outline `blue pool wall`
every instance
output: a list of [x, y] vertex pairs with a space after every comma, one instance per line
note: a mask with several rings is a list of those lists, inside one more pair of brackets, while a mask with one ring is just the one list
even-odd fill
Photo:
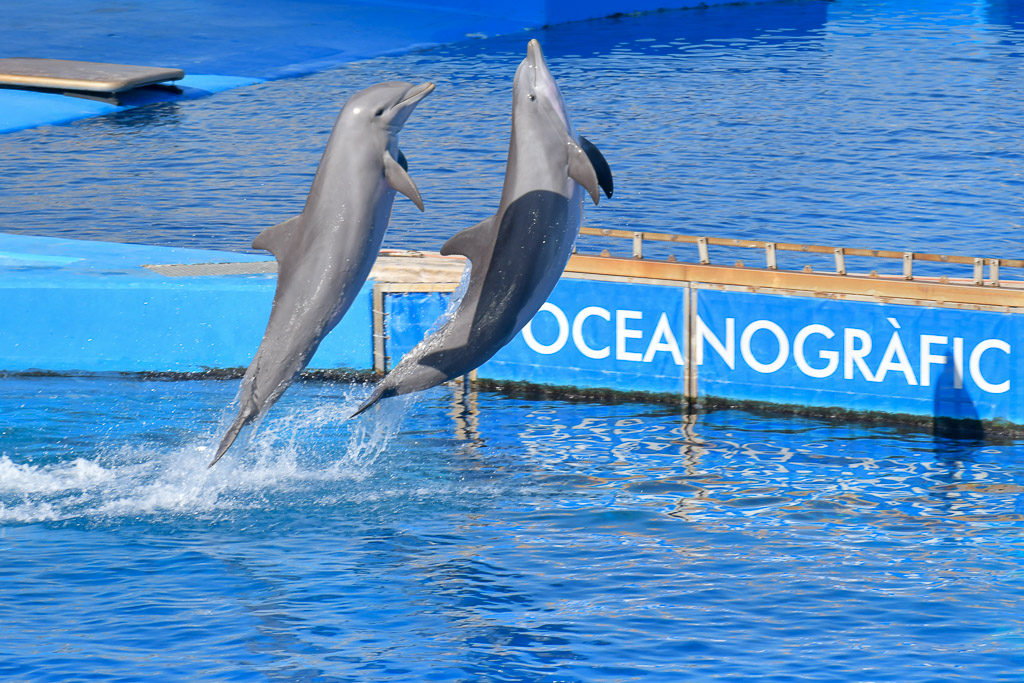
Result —
[[[1016, 360], [1024, 333], [1024, 317], [1019, 313], [829, 299], [817, 296], [720, 291], [694, 283], [662, 285], [563, 278], [533, 321], [477, 373], [480, 379], [582, 389], [609, 390], [793, 406], [820, 412], [829, 410], [994, 421], [1024, 425], [1024, 408], [1016, 388], [1024, 385], [1024, 364]], [[386, 294], [386, 355], [392, 365], [421, 339], [426, 329], [446, 307], [446, 295], [434, 293]], [[696, 378], [695, 386], [687, 390], [687, 365]]]
[[[220, 252], [0, 234], [0, 371], [73, 373], [128, 372], [193, 373], [248, 366], [267, 326], [277, 278], [272, 274], [183, 277], [169, 277], [143, 267], [150, 264], [240, 263], [266, 260], [265, 256]], [[341, 325], [319, 348], [309, 367], [368, 371], [372, 366], [371, 307], [372, 285], [366, 284]]]
[[[563, 277], [535, 319], [477, 373], [481, 379], [591, 389], [793, 405], [854, 411], [989, 420], [1024, 425], [1024, 410], [1017, 387], [1024, 386], [1024, 364], [1016, 359], [1024, 333], [1024, 315], [1018, 312], [839, 300], [824, 297], [712, 289], [698, 283], [651, 284]], [[242, 263], [267, 260], [260, 255], [0, 234], [0, 372], [96, 373], [101, 372], [193, 373], [246, 367], [256, 351], [268, 320], [276, 282], [275, 274], [171, 277], [143, 266], [167, 264]], [[366, 283], [347, 315], [318, 349], [309, 369], [369, 372], [374, 368], [373, 281]], [[390, 368], [433, 327], [448, 305], [447, 293], [384, 292], [384, 355]]]

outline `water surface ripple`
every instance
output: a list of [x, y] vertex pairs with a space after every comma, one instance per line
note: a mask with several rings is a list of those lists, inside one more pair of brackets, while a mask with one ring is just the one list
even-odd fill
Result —
[[[337, 383], [299, 383], [284, 396], [258, 434], [210, 471], [205, 464], [238, 382], [177, 382], [111, 377], [4, 377], [0, 405], [0, 679], [34, 681], [155, 679], [290, 681], [521, 680], [1019, 681], [1024, 665], [1024, 464], [1020, 443], [935, 438], [911, 431], [721, 411], [690, 418], [664, 406], [534, 402], [485, 393], [459, 398], [446, 387], [347, 421], [366, 388]], [[606, 227], [1018, 257], [1016, 238], [1021, 225], [1022, 13], [1013, 2], [812, 1], [655, 14], [575, 24], [382, 59], [184, 102], [0, 136], [0, 230], [46, 235], [242, 250], [260, 230], [299, 211], [337, 109], [352, 91], [382, 79], [434, 80], [439, 87], [411, 119], [401, 141], [428, 208], [423, 215], [398, 198], [389, 245], [430, 249], [495, 210], [504, 167], [512, 75], [530, 36], [540, 36], [579, 129], [602, 148], [616, 172], [616, 197], [587, 210], [587, 224]]]
[[343, 384], [301, 383], [286, 394], [258, 435], [211, 471], [205, 466], [236, 382], [77, 378], [7, 378], [0, 406], [0, 564], [1, 675], [7, 680], [59, 681], [82, 676], [104, 679], [154, 677], [196, 680], [619, 680], [1013, 681], [1024, 667], [1024, 468], [1019, 445], [935, 439], [918, 433], [722, 411], [689, 419], [666, 407], [525, 401], [486, 393], [459, 398], [448, 388], [435, 389], [415, 402], [392, 401], [356, 421], [343, 420], [367, 389]]
[[530, 37], [540, 37], [578, 128], [604, 151], [616, 175], [616, 198], [587, 209], [586, 224], [601, 227], [1018, 258], [1023, 205], [1024, 17], [1015, 3], [951, 0], [938, 7], [902, 0], [809, 1], [669, 12], [571, 24], [342, 66], [327, 72], [230, 91], [202, 100], [157, 105], [114, 115], [5, 135], [0, 142], [0, 230], [61, 236], [243, 250], [261, 230], [300, 211], [327, 134], [342, 102], [355, 90], [382, 80], [436, 81], [438, 90], [416, 110], [401, 139], [428, 208], [424, 215], [399, 197], [387, 244], [435, 250], [449, 235], [492, 214], [498, 202], [507, 148], [512, 76]]

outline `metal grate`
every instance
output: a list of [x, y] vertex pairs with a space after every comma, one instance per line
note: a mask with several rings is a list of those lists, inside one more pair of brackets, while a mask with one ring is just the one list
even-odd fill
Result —
[[162, 275], [170, 277], [191, 277], [237, 275], [277, 273], [277, 261], [257, 261], [255, 262], [202, 263], [196, 264], [174, 264], [144, 265], [144, 267]]

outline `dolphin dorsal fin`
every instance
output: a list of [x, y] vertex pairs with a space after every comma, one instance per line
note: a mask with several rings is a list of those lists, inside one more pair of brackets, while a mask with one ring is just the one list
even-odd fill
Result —
[[291, 218], [279, 224], [264, 230], [253, 240], [252, 247], [256, 249], [262, 249], [272, 252], [279, 263], [283, 262], [290, 246], [295, 240], [295, 234], [300, 224], [301, 215]]
[[447, 240], [440, 250], [441, 255], [461, 255], [466, 257], [472, 262], [481, 263], [484, 259], [493, 242], [493, 237], [491, 227], [495, 217], [492, 216], [469, 228], [462, 230]]
[[579, 137], [579, 144], [589, 159], [596, 173], [599, 185], [609, 199], [613, 193], [613, 180], [610, 167], [606, 160], [598, 148], [586, 138], [581, 135]]
[[[390, 187], [408, 197], [417, 207], [421, 212], [425, 210], [417, 187], [401, 163], [395, 160], [386, 149], [383, 154], [384, 168], [384, 173]], [[405, 159], [404, 155], [401, 155], [401, 160]]]

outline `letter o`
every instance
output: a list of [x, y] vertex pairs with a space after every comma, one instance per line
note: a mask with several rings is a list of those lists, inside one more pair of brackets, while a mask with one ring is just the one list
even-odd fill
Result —
[[[789, 351], [789, 342], [781, 327], [772, 321], [764, 320], [759, 320], [753, 322], [745, 328], [741, 336], [740, 343], [741, 354], [749, 367], [757, 372], [765, 374], [773, 373], [782, 368], [788, 359]], [[767, 330], [775, 336], [779, 345], [779, 351], [776, 359], [767, 364], [762, 363], [753, 356], [750, 346], [751, 339], [754, 333], [762, 329]]]
[[522, 330], [523, 339], [532, 350], [540, 354], [547, 355], [555, 353], [563, 348], [569, 337], [569, 325], [567, 317], [562, 310], [553, 304], [546, 302], [539, 308], [538, 313], [546, 311], [552, 314], [555, 318], [559, 329], [557, 337], [553, 343], [545, 345], [538, 342], [532, 332], [532, 320], [526, 324]]

